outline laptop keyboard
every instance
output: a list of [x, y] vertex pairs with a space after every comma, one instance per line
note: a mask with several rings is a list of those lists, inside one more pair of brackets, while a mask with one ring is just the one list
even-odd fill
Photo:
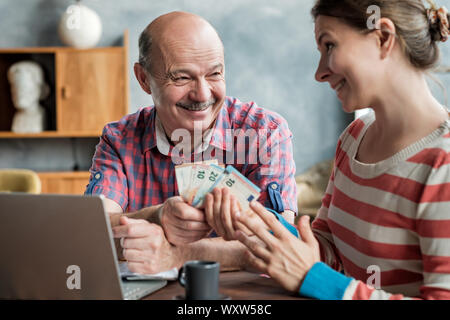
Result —
[[[167, 284], [167, 280], [157, 279], [146, 279], [147, 275], [143, 275], [135, 274], [129, 271], [127, 267], [127, 263], [121, 263], [119, 264], [121, 279], [122, 277], [122, 288], [123, 296], [125, 300], [136, 300], [148, 295], [159, 289], [163, 287]], [[149, 278], [152, 275], [148, 275]], [[176, 273], [178, 271], [175, 269]]]
[[163, 287], [167, 284], [167, 280], [144, 280], [130, 281], [122, 280], [122, 288], [123, 296], [125, 300], [136, 300], [146, 296]]
[[138, 288], [124, 288], [124, 292], [123, 292], [125, 301], [126, 300], [136, 300], [144, 296], [145, 294], [145, 289], [140, 287], [136, 287]]

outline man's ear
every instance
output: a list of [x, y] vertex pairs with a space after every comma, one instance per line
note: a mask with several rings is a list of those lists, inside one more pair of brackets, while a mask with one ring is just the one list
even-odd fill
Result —
[[134, 65], [134, 71], [136, 78], [138, 81], [141, 87], [144, 91], [150, 95], [151, 95], [151, 91], [149, 78], [147, 73], [145, 69], [138, 63], [136, 62]]
[[377, 27], [378, 44], [380, 49], [381, 59], [384, 59], [389, 56], [394, 48], [396, 41], [396, 28], [394, 23], [390, 19], [386, 18], [382, 18], [378, 20]]

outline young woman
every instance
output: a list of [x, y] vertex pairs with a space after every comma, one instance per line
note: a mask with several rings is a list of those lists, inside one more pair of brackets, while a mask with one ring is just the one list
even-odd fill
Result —
[[[427, 70], [436, 65], [439, 59], [438, 42], [447, 40], [449, 32], [449, 16], [445, 8], [438, 8], [431, 0], [429, 10], [421, 0], [318, 0], [312, 11], [315, 22], [315, 36], [321, 56], [315, 80], [329, 83], [347, 112], [369, 107], [374, 111], [351, 123], [338, 140], [333, 172], [320, 210], [310, 229], [308, 217], [301, 217], [298, 226], [301, 240], [292, 235], [278, 223], [272, 214], [256, 203], [251, 203], [256, 216], [235, 213], [232, 218], [254, 232], [259, 240], [237, 231], [234, 236], [248, 247], [253, 266], [268, 274], [287, 289], [311, 297], [321, 299], [450, 299], [450, 126], [449, 113], [432, 95], [425, 79]], [[375, 4], [380, 10], [381, 17], [371, 24], [368, 7]], [[266, 223], [273, 232], [267, 232]]]

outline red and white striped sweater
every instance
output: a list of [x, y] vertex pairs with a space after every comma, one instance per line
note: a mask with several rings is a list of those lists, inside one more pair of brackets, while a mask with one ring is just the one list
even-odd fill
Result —
[[[375, 119], [374, 113], [370, 113], [354, 121], [341, 135], [337, 146], [334, 169], [317, 217], [312, 224], [313, 230], [320, 244], [322, 261], [339, 271], [343, 270], [346, 275], [357, 279], [351, 281], [344, 294], [343, 299], [401, 299], [410, 298], [433, 299], [450, 299], [450, 120], [445, 122], [431, 134], [389, 158], [376, 164], [363, 164], [355, 159], [359, 144], [367, 129]], [[368, 266], [377, 266], [381, 272], [379, 277], [380, 289], [366, 284], [368, 279], [373, 280], [373, 272]]]

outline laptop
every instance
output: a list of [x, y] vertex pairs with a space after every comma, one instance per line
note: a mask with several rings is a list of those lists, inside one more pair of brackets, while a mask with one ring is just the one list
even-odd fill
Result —
[[0, 193], [0, 299], [63, 299], [67, 300], [78, 299], [88, 300], [95, 299], [109, 300], [116, 299], [139, 299], [167, 285], [167, 280], [150, 280], [128, 281], [121, 278], [117, 257], [108, 216], [105, 212], [101, 196], [31, 194], [19, 193]]

